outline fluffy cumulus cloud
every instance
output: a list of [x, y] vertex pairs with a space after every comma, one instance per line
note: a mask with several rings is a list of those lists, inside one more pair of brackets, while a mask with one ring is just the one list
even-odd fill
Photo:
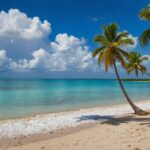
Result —
[[17, 62], [12, 62], [11, 65], [11, 69], [15, 70], [19, 70], [23, 69], [27, 70], [28, 69], [34, 69], [43, 70], [43, 68], [47, 70], [48, 71], [71, 71], [78, 70], [76, 71], [90, 70], [88, 69], [92, 70], [96, 69], [96, 65], [93, 60], [90, 52], [88, 52], [88, 47], [83, 44], [85, 44], [85, 40], [83, 39], [79, 39], [73, 36], [69, 36], [65, 33], [66, 34], [58, 34], [56, 37], [55, 42], [51, 42], [51, 51], [49, 52], [45, 51], [47, 50], [41, 49], [37, 50], [32, 53], [32, 59], [28, 60], [26, 59], [20, 60]]
[[[59, 64], [61, 63], [61, 67], [63, 70], [67, 70], [68, 67], [71, 70], [76, 70], [93, 69], [91, 68], [95, 69], [95, 65], [92, 58], [91, 54], [88, 50], [88, 48], [85, 44], [86, 42], [84, 38], [80, 39], [77, 38], [71, 35], [72, 36], [68, 36], [67, 34], [58, 34], [56, 37], [55, 42], [51, 42], [52, 51], [51, 58], [52, 62], [56, 62], [54, 64], [55, 68], [59, 68]], [[58, 61], [58, 62], [56, 61], [57, 59]]]
[[[21, 71], [27, 71], [31, 70], [40, 71], [82, 71], [93, 70], [91, 71], [99, 70], [97, 66], [96, 60], [93, 60], [85, 39], [83, 38], [80, 39], [72, 35], [69, 35], [66, 33], [56, 35], [55, 41], [49, 41], [49, 36], [52, 30], [49, 21], [42, 21], [37, 17], [30, 18], [26, 14], [21, 12], [17, 9], [11, 9], [7, 12], [1, 11], [0, 14], [0, 71], [6, 70]], [[131, 36], [136, 42], [136, 38]]]
[[0, 16], [0, 36], [10, 38], [12, 43], [14, 39], [23, 39], [27, 40], [42, 39], [48, 36], [51, 31], [50, 24], [46, 20], [42, 23], [38, 17], [28, 18], [26, 14], [21, 12], [17, 9], [10, 9], [7, 13], [3, 11], [1, 11]]
[[49, 22], [45, 20], [45, 21], [42, 22], [38, 17], [29, 18], [26, 14], [21, 12], [17, 9], [11, 9], [7, 12], [1, 11], [0, 14], [0, 48], [3, 49], [7, 50], [7, 55], [12, 58], [15, 59], [23, 59], [24, 57], [29, 58], [31, 57], [31, 53], [35, 51], [37, 49], [42, 48], [49, 49], [48, 38], [51, 32], [51, 26]]

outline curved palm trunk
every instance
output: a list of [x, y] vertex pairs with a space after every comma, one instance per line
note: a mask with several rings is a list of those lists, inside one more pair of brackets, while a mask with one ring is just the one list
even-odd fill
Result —
[[145, 115], [150, 114], [148, 112], [144, 111], [138, 107], [132, 102], [127, 93], [120, 78], [119, 75], [116, 65], [115, 60], [114, 62], [114, 67], [117, 78], [123, 93], [131, 107], [132, 107], [135, 113], [136, 114], [141, 115]]

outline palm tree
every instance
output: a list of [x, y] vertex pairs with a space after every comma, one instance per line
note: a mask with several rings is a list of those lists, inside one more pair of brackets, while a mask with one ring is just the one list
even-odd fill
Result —
[[134, 72], [138, 78], [139, 76], [139, 72], [143, 73], [142, 74], [142, 75], [144, 74], [149, 75], [149, 73], [147, 73], [147, 69], [143, 64], [144, 61], [148, 61], [148, 57], [144, 56], [142, 58], [141, 54], [135, 51], [131, 51], [133, 52], [130, 52], [128, 59], [128, 63], [126, 65], [128, 75], [129, 74], [132, 72]]
[[111, 25], [106, 26], [102, 26], [103, 34], [99, 35], [96, 36], [94, 40], [94, 41], [99, 43], [100, 45], [100, 47], [99, 47], [92, 52], [92, 56], [94, 57], [98, 56], [98, 64], [104, 64], [105, 71], [107, 72], [110, 67], [114, 69], [117, 78], [123, 93], [131, 107], [132, 107], [135, 113], [140, 115], [144, 115], [149, 114], [138, 107], [132, 102], [127, 93], [120, 78], [117, 68], [116, 62], [120, 62], [121, 65], [124, 69], [126, 66], [125, 59], [128, 58], [129, 54], [124, 50], [122, 48], [123, 46], [132, 45], [134, 44], [133, 40], [130, 38], [129, 37], [129, 33], [127, 32], [123, 32], [119, 33], [117, 32], [119, 27], [118, 26], [117, 24], [113, 23], [109, 24]]
[[[146, 30], [142, 33], [142, 34], [140, 38], [140, 41], [141, 45], [145, 46], [149, 44], [150, 42], [150, 28]], [[150, 4], [149, 4], [146, 9], [142, 9], [139, 14], [140, 18], [144, 20], [150, 21]]]

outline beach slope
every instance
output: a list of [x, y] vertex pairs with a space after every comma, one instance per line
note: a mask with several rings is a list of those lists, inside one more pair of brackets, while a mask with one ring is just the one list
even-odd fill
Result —
[[36, 142], [25, 145], [19, 145], [15, 147], [9, 148], [7, 149], [10, 150], [100, 150], [111, 150], [109, 149], [116, 150], [149, 150], [150, 148], [150, 116], [139, 116], [132, 115], [128, 116], [123, 116], [116, 118], [108, 119], [108, 120], [101, 123], [98, 123], [93, 126], [87, 128], [83, 130], [83, 129], [79, 130], [79, 131], [58, 137], [53, 139]]

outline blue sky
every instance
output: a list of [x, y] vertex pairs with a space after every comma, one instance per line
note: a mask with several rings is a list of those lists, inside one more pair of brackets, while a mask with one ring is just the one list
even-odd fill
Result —
[[[89, 52], [94, 49], [97, 45], [93, 42], [93, 38], [96, 34], [101, 33], [100, 26], [104, 24], [108, 24], [112, 22], [118, 23], [120, 27], [120, 31], [127, 30], [134, 37], [138, 37], [143, 31], [149, 27], [148, 22], [140, 20], [138, 16], [139, 10], [146, 7], [149, 2], [148, 0], [76, 0], [60, 0], [62, 1], [54, 0], [31, 0], [33, 1], [25, 0], [1, 0], [0, 5], [0, 10], [5, 12], [5, 16], [1, 11], [1, 19], [5, 21], [0, 21], [0, 25], [2, 32], [0, 36], [0, 59], [2, 59], [1, 72], [1, 77], [47, 77], [70, 78], [71, 76], [80, 78], [104, 78], [108, 77], [109, 78], [114, 77], [111, 71], [106, 75], [101, 67], [98, 72], [97, 69], [94, 62], [91, 62]], [[149, 47], [142, 48], [137, 43], [136, 49], [143, 54], [150, 54]], [[49, 55], [53, 53], [57, 55], [54, 60], [49, 60], [53, 57]], [[26, 14], [26, 17], [21, 18], [20, 14]], [[33, 17], [38, 17], [39, 22], [34, 20]], [[33, 30], [29, 33], [24, 31], [27, 29]], [[14, 25], [19, 30], [10, 27]], [[48, 65], [43, 59], [48, 59]], [[45, 19], [49, 23], [43, 23]], [[71, 59], [75, 59], [74, 62], [70, 62]], [[121, 72], [122, 76], [125, 76], [125, 73]], [[5, 25], [9, 27], [4, 29], [3, 29]], [[82, 60], [82, 56], [87, 56]], [[57, 62], [63, 66], [58, 66]], [[39, 33], [39, 35], [35, 34], [34, 32]], [[54, 65], [51, 61], [56, 62]], [[75, 58], [71, 56], [71, 54], [75, 56]], [[19, 19], [16, 18], [18, 14]], [[30, 18], [29, 22], [26, 21]], [[30, 23], [30, 26], [26, 25]], [[8, 11], [14, 9], [10, 12]], [[14, 21], [12, 21], [14, 16]], [[78, 52], [73, 52], [78, 50]]]

